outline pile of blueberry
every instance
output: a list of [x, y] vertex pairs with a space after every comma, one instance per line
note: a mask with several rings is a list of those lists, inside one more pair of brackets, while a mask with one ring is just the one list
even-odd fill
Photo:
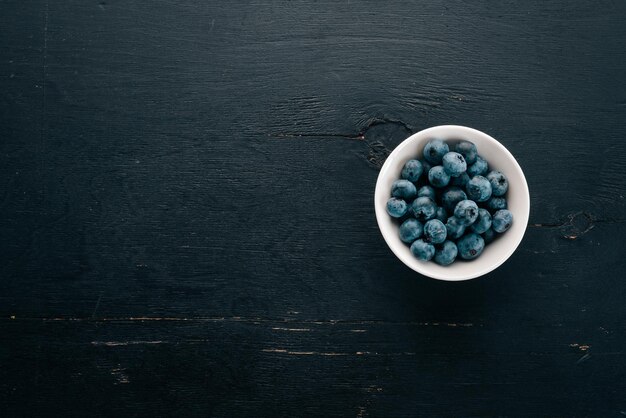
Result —
[[411, 251], [418, 259], [426, 261], [432, 260], [441, 265], [450, 265], [458, 256], [465, 260], [475, 259], [481, 254], [486, 244], [492, 242], [496, 236], [508, 230], [513, 222], [512, 214], [507, 208], [506, 194], [508, 189], [508, 181], [504, 174], [498, 171], [490, 171], [488, 163], [478, 155], [476, 145], [468, 141], [459, 141], [451, 152], [448, 143], [435, 138], [427, 143], [423, 151], [423, 160], [408, 160], [401, 172], [401, 178], [393, 183], [390, 198], [387, 203], [387, 213], [402, 222], [399, 229], [400, 239], [409, 245]]

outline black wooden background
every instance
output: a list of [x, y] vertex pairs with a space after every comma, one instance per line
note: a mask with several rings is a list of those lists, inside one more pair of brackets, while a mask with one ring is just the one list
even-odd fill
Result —
[[[384, 416], [626, 416], [626, 198], [626, 1], [383, 1], [1, 0], [0, 5], [0, 416], [250, 416]], [[462, 283], [445, 283], [419, 276], [400, 263], [385, 245], [375, 222], [372, 197], [379, 166], [398, 142], [422, 128], [449, 123], [471, 126], [493, 135], [511, 150], [526, 172], [532, 199], [530, 226], [521, 247], [506, 264], [486, 277]]]

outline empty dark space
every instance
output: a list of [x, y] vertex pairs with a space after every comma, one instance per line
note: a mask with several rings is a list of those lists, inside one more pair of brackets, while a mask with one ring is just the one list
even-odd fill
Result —
[[[241, 417], [626, 416], [626, 157], [626, 1], [534, 1], [467, 2], [455, 1], [240, 1], [4, 0], [0, 2], [0, 415], [4, 417], [174, 416]], [[388, 153], [411, 133], [440, 124], [468, 125], [496, 137], [515, 155], [528, 180], [531, 197], [530, 223], [521, 246], [503, 266], [481, 278], [457, 284], [422, 277], [402, 264], [387, 247], [375, 222], [373, 198], [377, 174]]]

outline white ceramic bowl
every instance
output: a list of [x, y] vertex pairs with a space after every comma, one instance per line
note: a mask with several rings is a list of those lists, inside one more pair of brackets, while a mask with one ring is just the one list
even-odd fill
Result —
[[[530, 207], [530, 198], [527, 183], [521, 168], [511, 153], [499, 142], [485, 133], [468, 127], [452, 125], [443, 125], [426, 129], [412, 135], [396, 147], [386, 160], [379, 174], [375, 191], [375, 209], [377, 221], [382, 234], [389, 247], [402, 262], [415, 271], [431, 278], [449, 281], [458, 281], [472, 279], [486, 274], [497, 268], [511, 256], [522, 240], [528, 223]], [[426, 143], [433, 138], [443, 139], [451, 144], [463, 139], [473, 142], [478, 150], [478, 154], [489, 163], [490, 170], [502, 171], [508, 178], [509, 188], [506, 196], [509, 210], [513, 213], [513, 224], [510, 229], [486, 247], [479, 257], [470, 261], [456, 261], [448, 266], [440, 266], [432, 261], [426, 262], [417, 259], [410, 251], [409, 246], [399, 239], [399, 223], [389, 216], [386, 210], [386, 204], [390, 196], [392, 183], [400, 177], [402, 167], [408, 160], [422, 157], [422, 151]]]

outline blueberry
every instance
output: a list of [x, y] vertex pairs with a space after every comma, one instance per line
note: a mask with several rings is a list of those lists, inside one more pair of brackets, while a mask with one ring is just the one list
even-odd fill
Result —
[[467, 168], [467, 172], [470, 177], [470, 178], [475, 176], [478, 175], [483, 175], [488, 172], [489, 167], [487, 162], [479, 156], [477, 156], [477, 158], [475, 162]]
[[508, 181], [504, 174], [498, 171], [492, 171], [487, 174], [486, 178], [488, 179], [491, 184], [492, 188], [492, 194], [495, 196], [503, 196], [507, 192], [508, 188]]
[[485, 244], [488, 244], [492, 242], [495, 238], [496, 234], [492, 227], [490, 228], [482, 234], [483, 239], [484, 237]]
[[477, 202], [482, 202], [486, 201], [490, 198], [492, 193], [491, 184], [486, 178], [480, 175], [477, 175], [470, 179], [470, 180], [466, 186], [466, 188], [468, 198]]
[[428, 185], [424, 185], [426, 186], [423, 186], [418, 190], [417, 195], [419, 197], [428, 197], [432, 199], [434, 202], [435, 198], [436, 194], [435, 195], [435, 190], [432, 186]]
[[449, 152], [443, 156], [442, 164], [447, 174], [448, 174], [452, 177], [457, 177], [466, 171], [467, 167], [466, 161], [462, 155], [456, 152]]
[[459, 254], [461, 258], [468, 260], [474, 259], [479, 256], [482, 252], [484, 248], [485, 244], [484, 239], [479, 235], [475, 233], [469, 233], [457, 241], [457, 245]]
[[443, 141], [439, 139], [434, 139], [427, 143], [424, 148], [423, 153], [425, 159], [433, 165], [437, 165], [442, 163], [442, 159], [445, 154], [449, 152], [449, 148], [447, 144]]
[[412, 182], [416, 182], [422, 174], [423, 170], [422, 163], [417, 160], [409, 160], [404, 166], [401, 172], [401, 176], [402, 178]]
[[388, 200], [387, 205], [387, 211], [389, 215], [395, 218], [399, 218], [403, 216], [407, 213], [408, 207], [407, 203], [404, 200], [393, 197]]
[[444, 190], [441, 201], [444, 208], [449, 214], [453, 213], [456, 206], [458, 202], [462, 200], [466, 200], [467, 196], [465, 192], [460, 188], [455, 186], [451, 186]]
[[478, 208], [475, 202], [471, 200], [461, 200], [456, 206], [454, 210], [454, 215], [462, 225], [468, 226], [475, 222], [478, 216]]
[[455, 151], [463, 156], [468, 165], [474, 164], [477, 158], [477, 150], [476, 145], [469, 141], [460, 141], [455, 147]]
[[401, 240], [406, 243], [410, 244], [421, 236], [423, 231], [423, 226], [420, 222], [413, 218], [409, 218], [400, 225], [399, 231], [399, 235]]
[[456, 244], [454, 242], [447, 240], [442, 245], [440, 248], [436, 249], [434, 257], [434, 261], [438, 264], [445, 266], [450, 265], [456, 258], [458, 251]]
[[470, 178], [466, 171], [460, 175], [460, 176], [452, 178], [450, 183], [451, 185], [460, 187], [465, 188], [466, 184], [469, 182]]
[[501, 197], [491, 197], [486, 203], [487, 208], [492, 212], [494, 212], [501, 209], [507, 209], [507, 202], [505, 198]]
[[434, 218], [436, 214], [437, 207], [434, 201], [428, 197], [419, 197], [413, 201], [411, 209], [415, 217], [418, 221], [424, 222]]
[[447, 235], [447, 231], [445, 225], [440, 220], [436, 219], [432, 219], [427, 222], [424, 226], [424, 232], [423, 230], [424, 237], [424, 241], [429, 242], [433, 244], [439, 244], [445, 241]]
[[432, 244], [428, 243], [421, 239], [417, 239], [419, 240], [414, 241], [410, 248], [410, 249], [414, 256], [421, 260], [426, 261], [431, 260], [434, 256], [435, 252], [435, 248]]
[[444, 223], [447, 221], [448, 216], [446, 210], [442, 207], [438, 207], [436, 212], [435, 219], [437, 219]]
[[444, 187], [448, 185], [450, 181], [450, 176], [446, 172], [443, 166], [436, 166], [432, 167], [428, 173], [428, 179], [431, 185], [438, 188]]
[[502, 209], [497, 211], [493, 216], [492, 221], [492, 226], [495, 232], [502, 233], [509, 229], [513, 221], [513, 217], [510, 211], [506, 209]]
[[457, 218], [454, 216], [452, 216], [447, 219], [446, 223], [447, 237], [451, 239], [457, 239], [461, 237], [464, 233], [466, 228], [464, 224]]
[[478, 212], [478, 216], [476, 221], [471, 225], [471, 229], [476, 233], [481, 234], [488, 230], [491, 226], [492, 222], [492, 218], [490, 212], [485, 209], [480, 208]]
[[392, 185], [391, 189], [391, 193], [393, 197], [403, 198], [409, 200], [413, 199], [417, 194], [417, 190], [414, 184], [407, 180], [396, 180]]

